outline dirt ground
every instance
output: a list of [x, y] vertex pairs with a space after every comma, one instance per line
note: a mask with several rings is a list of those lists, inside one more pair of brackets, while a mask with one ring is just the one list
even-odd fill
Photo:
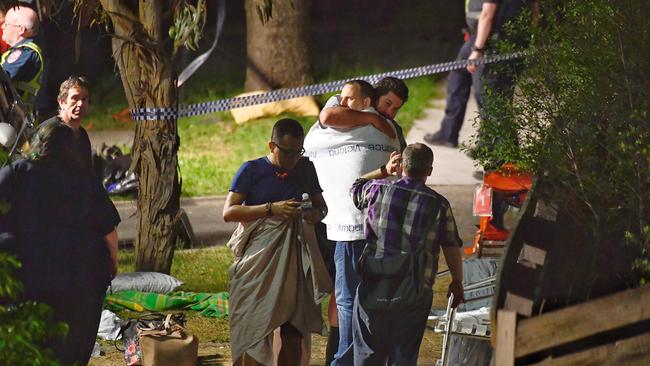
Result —
[[[226, 343], [201, 342], [199, 348], [199, 362], [196, 366], [212, 366], [231, 365], [232, 361], [230, 358], [230, 344]], [[442, 340], [442, 336], [435, 334], [431, 330], [427, 330], [422, 341], [422, 346], [420, 346], [420, 357], [418, 361], [418, 365], [435, 365], [436, 361], [440, 356], [440, 348]], [[103, 355], [99, 357], [92, 357], [88, 365], [97, 366], [115, 366], [124, 365], [123, 353], [115, 349], [112, 342], [104, 342], [102, 346]], [[312, 337], [312, 350], [311, 365], [325, 365], [325, 348], [327, 341], [326, 337], [316, 335]]]
[[[199, 361], [197, 366], [212, 366], [231, 365], [230, 343], [201, 342], [199, 349]], [[418, 365], [435, 365], [436, 360], [440, 357], [440, 353], [442, 337], [430, 330], [426, 331], [420, 350]], [[115, 366], [124, 365], [123, 353], [115, 349], [112, 342], [103, 342], [101, 344], [103, 355], [98, 357], [91, 358], [89, 365], [96, 366]], [[324, 365], [325, 359], [325, 351], [327, 338], [315, 334], [312, 338], [312, 350], [311, 365]]]

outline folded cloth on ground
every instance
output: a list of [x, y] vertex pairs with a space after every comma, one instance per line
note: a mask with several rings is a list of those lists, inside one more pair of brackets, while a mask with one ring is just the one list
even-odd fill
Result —
[[111, 281], [111, 285], [109, 291], [115, 292], [131, 290], [138, 291], [165, 294], [173, 291], [184, 283], [183, 282], [170, 275], [156, 272], [128, 272], [124, 273], [120, 273]]
[[[320, 110], [313, 96], [305, 96], [284, 100], [238, 108], [231, 109], [231, 113], [237, 124], [264, 117], [275, 116], [285, 113], [289, 113], [300, 116], [319, 116]], [[264, 91], [254, 91], [237, 95], [237, 97], [244, 97], [264, 93]]]
[[191, 310], [200, 311], [201, 315], [206, 317], [221, 318], [225, 319], [228, 315], [228, 302], [229, 296], [228, 292], [210, 293], [176, 292], [165, 295], [154, 293], [135, 291], [121, 291], [106, 296], [104, 302], [105, 308], [116, 310], [127, 309], [140, 312], [147, 311], [187, 310]]

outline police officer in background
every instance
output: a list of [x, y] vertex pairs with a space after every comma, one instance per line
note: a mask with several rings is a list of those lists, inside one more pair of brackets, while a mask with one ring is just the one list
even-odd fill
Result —
[[18, 6], [8, 10], [5, 16], [5, 20], [2, 26], [2, 38], [10, 47], [1, 57], [0, 63], [11, 79], [23, 101], [32, 110], [36, 96], [41, 87], [41, 79], [44, 68], [43, 52], [33, 39], [38, 32], [39, 24], [38, 16], [32, 8], [24, 6]]
[[[434, 145], [444, 146], [456, 148], [458, 145], [459, 132], [463, 125], [467, 103], [469, 99], [472, 85], [474, 85], [474, 94], [478, 104], [481, 105], [481, 92], [479, 84], [480, 72], [471, 73], [465, 69], [451, 71], [448, 76], [445, 115], [441, 122], [441, 126], [440, 130], [434, 133], [429, 133], [424, 136], [424, 141], [429, 144]], [[465, 42], [460, 49], [456, 60], [467, 60], [472, 52], [472, 47], [475, 43], [479, 17], [483, 6], [484, 0], [467, 0], [465, 3], [465, 17], [468, 31], [465, 37]]]
[[[477, 60], [481, 58], [495, 40], [506, 40], [506, 35], [503, 31], [504, 25], [515, 20], [523, 11], [526, 7], [530, 7], [532, 15], [532, 24], [536, 26], [539, 16], [539, 3], [535, 0], [484, 0], [478, 20], [475, 40], [471, 47], [471, 53], [468, 60]], [[513, 75], [502, 73], [497, 74], [490, 72], [491, 65], [486, 65], [482, 67], [486, 83], [497, 91], [503, 91], [506, 89], [513, 89], [514, 84]], [[471, 63], [466, 69], [471, 73], [475, 73], [479, 71], [480, 67]]]

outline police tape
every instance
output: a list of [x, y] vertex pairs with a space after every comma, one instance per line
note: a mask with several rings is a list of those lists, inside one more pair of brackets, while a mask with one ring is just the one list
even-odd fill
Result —
[[[134, 121], [159, 120], [171, 120], [184, 117], [195, 116], [273, 102], [300, 97], [318, 95], [341, 90], [345, 83], [351, 79], [340, 80], [291, 88], [278, 89], [268, 92], [253, 95], [230, 98], [181, 106], [177, 108], [138, 108], [130, 110]], [[359, 77], [355, 79], [362, 79], [374, 83], [385, 77], [394, 77], [402, 79], [406, 79], [446, 72], [466, 68], [469, 64], [482, 65], [501, 62], [521, 58], [526, 52], [520, 51], [502, 55], [493, 55], [470, 61], [466, 60], [460, 60], [411, 68]]]

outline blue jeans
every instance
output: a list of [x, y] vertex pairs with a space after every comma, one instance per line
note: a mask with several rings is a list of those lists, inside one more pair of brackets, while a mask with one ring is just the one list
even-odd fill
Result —
[[337, 304], [339, 323], [339, 343], [337, 352], [331, 365], [336, 366], [353, 365], [353, 355], [352, 316], [355, 297], [360, 278], [357, 272], [358, 262], [366, 243], [364, 239], [355, 241], [340, 241], [336, 243], [334, 258], [336, 272], [335, 281], [335, 295]]

